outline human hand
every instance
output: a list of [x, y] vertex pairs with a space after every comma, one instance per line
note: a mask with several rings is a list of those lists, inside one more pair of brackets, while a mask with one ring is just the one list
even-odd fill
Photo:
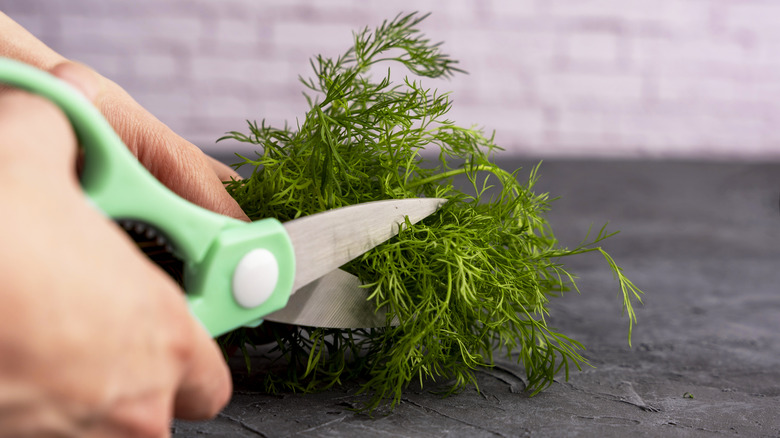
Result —
[[[230, 374], [215, 343], [189, 312], [183, 293], [168, 276], [142, 256], [130, 239], [90, 205], [81, 192], [75, 173], [76, 141], [66, 117], [49, 102], [17, 90], [0, 94], [0, 228], [0, 279], [0, 389], [0, 436], [66, 436], [79, 437], [168, 436], [170, 418], [201, 419], [213, 416], [226, 404], [231, 392]], [[122, 106], [121, 95], [108, 94], [103, 103], [125, 136], [135, 141], [135, 150], [158, 177], [168, 175], [167, 184], [175, 190], [185, 188], [184, 196], [208, 208], [241, 217], [218, 193], [219, 182], [199, 181], [176, 171], [186, 168], [188, 175], [210, 167], [209, 161], [190, 150], [180, 151], [164, 128], [145, 126], [140, 109]], [[92, 72], [69, 64], [52, 70], [89, 94], [90, 82], [78, 82]], [[142, 140], [145, 136], [161, 140], [156, 147]], [[186, 160], [197, 161], [195, 169]]]
[[166, 186], [186, 199], [207, 209], [242, 220], [249, 220], [238, 204], [225, 190], [222, 181], [240, 177], [234, 170], [206, 155], [198, 148], [178, 135], [143, 108], [116, 84], [83, 65], [65, 60], [51, 69], [51, 73], [66, 80], [81, 90], [95, 105], [109, 122], [131, 151], [150, 172]]
[[226, 192], [221, 182], [238, 176], [234, 171], [206, 155], [196, 147], [176, 134], [137, 103], [118, 85], [88, 68], [70, 61], [50, 48], [0, 10], [0, 55], [21, 61], [64, 78], [81, 90], [95, 105], [114, 128], [128, 147], [151, 172], [164, 184], [184, 198], [210, 210], [243, 220], [249, 220], [238, 205]]

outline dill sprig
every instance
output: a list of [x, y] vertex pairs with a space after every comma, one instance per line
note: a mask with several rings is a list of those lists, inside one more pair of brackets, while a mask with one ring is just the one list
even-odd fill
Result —
[[[562, 258], [594, 251], [602, 254], [614, 272], [629, 319], [629, 342], [635, 318], [631, 300], [641, 301], [640, 292], [598, 243], [613, 235], [602, 228], [595, 237], [572, 249], [560, 247], [545, 217], [550, 201], [548, 195], [534, 193], [538, 165], [522, 183], [519, 169], [509, 173], [491, 160], [498, 147], [481, 129], [460, 127], [445, 117], [452, 105], [448, 94], [425, 88], [419, 80], [405, 78], [402, 84], [392, 84], [389, 69], [375, 81], [372, 74], [378, 64], [401, 63], [412, 75], [434, 78], [457, 74], [456, 63], [421, 34], [416, 26], [427, 17], [412, 13], [385, 22], [377, 28], [354, 33], [354, 45], [336, 59], [318, 56], [311, 61], [315, 78], [301, 79], [310, 108], [301, 124], [277, 128], [249, 121], [247, 134], [235, 131], [222, 136], [259, 146], [256, 157], [241, 156], [237, 167], [252, 166], [251, 178], [227, 183], [228, 190], [252, 219], [275, 217], [283, 221], [329, 209], [369, 201], [427, 196], [449, 199], [441, 209], [418, 224], [407, 224], [398, 236], [342, 267], [362, 279], [377, 307], [387, 308], [386, 328], [344, 330], [268, 325], [280, 360], [287, 361], [283, 371], [266, 377], [266, 388], [309, 391], [327, 388], [359, 375], [366, 379], [362, 389], [371, 395], [365, 407], [371, 411], [388, 399], [393, 406], [400, 401], [403, 389], [412, 381], [446, 380], [452, 394], [475, 382], [475, 368], [493, 365], [493, 354], [515, 355], [526, 371], [528, 391], [535, 394], [551, 384], [555, 375], [588, 362], [579, 354], [584, 346], [546, 324], [550, 299], [576, 287], [574, 277], [559, 263]], [[228, 338], [240, 345], [252, 339], [247, 331], [233, 332]], [[421, 152], [438, 148], [438, 160], [425, 160]], [[456, 187], [455, 177], [470, 182], [463, 190]]]

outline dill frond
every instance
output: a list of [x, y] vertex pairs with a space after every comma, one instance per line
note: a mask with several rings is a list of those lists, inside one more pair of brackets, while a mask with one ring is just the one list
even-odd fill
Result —
[[[641, 291], [626, 278], [621, 269], [598, 244], [610, 236], [603, 227], [595, 238], [573, 249], [560, 248], [544, 215], [549, 209], [549, 195], [534, 193], [538, 165], [522, 183], [520, 169], [510, 173], [493, 163], [493, 153], [501, 149], [481, 129], [460, 127], [445, 117], [452, 104], [448, 94], [425, 88], [420, 81], [407, 77], [402, 84], [393, 85], [389, 73], [375, 81], [368, 70], [379, 64], [401, 64], [411, 75], [434, 78], [460, 73], [454, 62], [416, 28], [426, 16], [413, 13], [386, 21], [372, 32], [367, 28], [354, 34], [354, 45], [336, 59], [317, 56], [311, 62], [315, 77], [302, 80], [310, 107], [301, 125], [277, 128], [248, 121], [248, 133], [228, 132], [225, 137], [257, 145], [257, 157], [241, 157], [237, 167], [252, 166], [252, 177], [227, 183], [227, 189], [252, 219], [274, 217], [283, 221], [329, 209], [369, 201], [418, 197], [443, 197], [449, 200], [439, 211], [417, 224], [410, 224], [396, 237], [343, 267], [363, 280], [377, 306], [388, 308], [388, 325], [380, 329], [337, 330], [306, 327], [275, 329], [276, 353], [288, 363], [283, 374], [268, 375], [265, 385], [270, 390], [312, 391], [330, 387], [360, 374], [367, 378], [362, 390], [371, 395], [365, 408], [372, 411], [385, 401], [396, 405], [410, 381], [445, 380], [451, 382], [450, 394], [476, 384], [475, 369], [493, 364], [493, 354], [515, 355], [527, 374], [527, 389], [534, 395], [551, 384], [555, 375], [588, 363], [580, 354], [583, 345], [548, 326], [545, 320], [550, 299], [576, 287], [574, 277], [558, 263], [561, 258], [594, 251], [602, 253], [620, 285], [622, 303], [629, 317], [629, 341], [635, 317], [631, 300], [640, 300]], [[421, 151], [438, 148], [438, 160], [424, 160]], [[455, 187], [455, 177], [469, 180], [468, 193]], [[236, 331], [229, 336], [235, 342], [244, 343], [250, 338]], [[389, 324], [395, 317], [400, 325]]]

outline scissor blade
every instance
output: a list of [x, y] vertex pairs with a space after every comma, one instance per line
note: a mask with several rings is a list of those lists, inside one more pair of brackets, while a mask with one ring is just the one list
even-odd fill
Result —
[[[382, 309], [377, 309], [374, 300], [367, 300], [371, 290], [366, 288], [361, 288], [359, 279], [353, 275], [337, 269], [313, 281], [299, 289], [296, 294], [290, 297], [287, 306], [278, 311], [265, 316], [264, 320], [297, 325], [347, 329], [347, 328], [362, 328], [383, 327], [387, 324], [386, 319], [386, 312]], [[397, 325], [397, 319], [390, 324]]]
[[447, 200], [436, 198], [413, 198], [410, 199], [378, 201], [344, 207], [308, 216], [284, 223], [285, 228], [291, 239], [295, 254], [296, 266], [293, 294], [303, 286], [321, 277], [396, 235], [408, 216], [411, 223], [416, 223], [436, 211]]

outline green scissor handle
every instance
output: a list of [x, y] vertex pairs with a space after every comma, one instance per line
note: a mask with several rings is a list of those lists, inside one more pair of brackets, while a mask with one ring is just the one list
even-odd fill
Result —
[[5, 83], [45, 97], [60, 107], [70, 120], [84, 153], [84, 165], [80, 183], [87, 197], [106, 215], [116, 220], [130, 220], [142, 222], [154, 228], [167, 239], [184, 263], [184, 286], [191, 311], [205, 326], [213, 337], [242, 326], [260, 323], [262, 317], [285, 306], [292, 289], [295, 270], [295, 257], [289, 237], [279, 221], [270, 219], [247, 223], [212, 212], [187, 201], [167, 189], [140, 164], [98, 110], [77, 91], [62, 81], [43, 71], [11, 59], [0, 58], [0, 83]]

